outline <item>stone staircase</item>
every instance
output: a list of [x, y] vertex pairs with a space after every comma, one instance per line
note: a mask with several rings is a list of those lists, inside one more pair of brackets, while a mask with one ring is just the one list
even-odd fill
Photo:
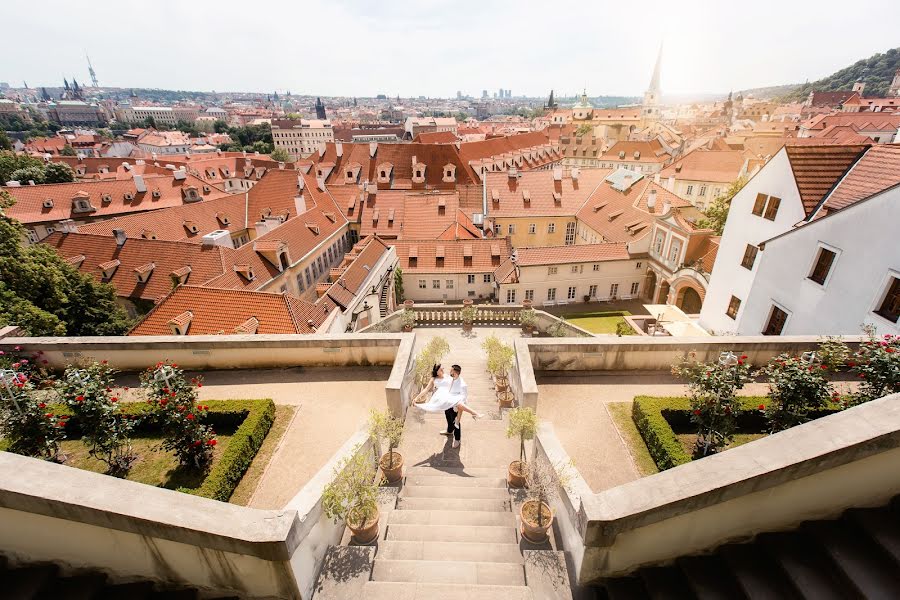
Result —
[[387, 279], [380, 290], [379, 305], [380, 316], [383, 320], [387, 316], [388, 312], [388, 306], [389, 304], [388, 299], [390, 279]]
[[[518, 519], [518, 496], [506, 485], [507, 465], [518, 456], [518, 441], [505, 438], [507, 423], [498, 407], [477, 336], [455, 342], [451, 338], [451, 352], [443, 367], [447, 370], [456, 361], [469, 388], [469, 406], [487, 416], [477, 421], [467, 414], [462, 418], [462, 445], [454, 450], [451, 437], [438, 435], [447, 428], [444, 414], [427, 414], [410, 407], [400, 450], [404, 457], [404, 479], [391, 500], [381, 503], [381, 531], [375, 548], [331, 547], [317, 590], [316, 599], [360, 597], [373, 600], [476, 599], [503, 600], [572, 600], [564, 556], [549, 544], [537, 547], [521, 540]], [[348, 554], [361, 564], [354, 577], [346, 577], [348, 569], [340, 563]], [[331, 572], [343, 577], [342, 585], [335, 585]]]
[[773, 598], [798, 599], [900, 598], [900, 497], [883, 507], [849, 509], [838, 520], [808, 521], [793, 531], [760, 534], [749, 543], [727, 544], [706, 555], [679, 558], [670, 566], [644, 568], [629, 576], [609, 579], [594, 590], [597, 598], [612, 600], [637, 600], [663, 598], [710, 599], [742, 599]]

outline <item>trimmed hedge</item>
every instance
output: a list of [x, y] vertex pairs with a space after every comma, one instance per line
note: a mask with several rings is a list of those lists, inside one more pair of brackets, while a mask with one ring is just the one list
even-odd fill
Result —
[[[227, 502], [249, 467], [266, 437], [275, 419], [275, 403], [270, 399], [254, 399], [250, 400], [213, 400], [198, 402], [209, 407], [203, 418], [217, 430], [235, 430], [219, 461], [214, 465], [198, 488], [179, 488], [178, 491]], [[48, 411], [60, 415], [72, 416], [67, 427], [67, 439], [73, 439], [80, 436], [77, 419], [65, 405], [55, 404], [48, 406]], [[129, 402], [120, 404], [122, 413], [128, 415], [150, 416], [153, 407], [143, 402]], [[152, 419], [143, 419], [134, 430], [136, 434], [158, 432], [158, 428]]]
[[[689, 399], [685, 397], [660, 397], [636, 396], [633, 403], [632, 418], [651, 456], [661, 471], [692, 461], [692, 456], [684, 448], [678, 439], [676, 431], [693, 431], [696, 427], [690, 422], [691, 412]], [[738, 417], [738, 432], [764, 432], [768, 429], [766, 419], [758, 410], [759, 405], [767, 405], [771, 401], [768, 397], [749, 396], [740, 398], [741, 408], [745, 412]], [[839, 411], [835, 405], [828, 409], [810, 413], [811, 420]]]

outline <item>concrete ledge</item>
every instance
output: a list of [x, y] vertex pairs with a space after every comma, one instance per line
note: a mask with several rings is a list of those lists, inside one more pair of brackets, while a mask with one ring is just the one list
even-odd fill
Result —
[[524, 566], [527, 585], [536, 600], [572, 600], [572, 596], [564, 553], [550, 550], [523, 550]]
[[793, 527], [805, 520], [834, 517], [850, 506], [879, 505], [900, 492], [900, 394], [895, 394], [793, 428], [722, 453], [582, 498], [584, 555], [579, 575], [581, 583], [624, 573], [643, 566], [706, 550], [735, 539], [746, 539], [758, 533]]
[[414, 379], [415, 357], [414, 353], [415, 333], [401, 334], [401, 339], [393, 363], [393, 367], [385, 387], [386, 400], [391, 414], [400, 418], [404, 417], [409, 403], [414, 394]]

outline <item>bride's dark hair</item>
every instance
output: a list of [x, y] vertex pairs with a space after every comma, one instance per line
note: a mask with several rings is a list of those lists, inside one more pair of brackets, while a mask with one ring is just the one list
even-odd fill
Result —
[[436, 378], [438, 374], [439, 369], [441, 368], [441, 364], [436, 364], [433, 366], [432, 373], [432, 378]]

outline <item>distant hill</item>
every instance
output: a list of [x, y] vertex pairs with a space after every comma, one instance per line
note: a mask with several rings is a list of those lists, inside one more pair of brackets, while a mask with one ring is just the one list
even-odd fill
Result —
[[864, 94], [867, 97], [882, 97], [886, 96], [895, 73], [900, 66], [900, 48], [895, 48], [859, 61], [850, 66], [840, 70], [829, 76], [814, 82], [804, 84], [799, 86], [794, 90], [781, 96], [780, 99], [797, 101], [805, 99], [811, 91], [826, 91], [849, 90], [855, 82], [861, 81], [866, 83]]
[[797, 91], [804, 84], [788, 84], [782, 85], [762, 87], [743, 90], [740, 93], [745, 97], [751, 97], [757, 99], [783, 98]]

